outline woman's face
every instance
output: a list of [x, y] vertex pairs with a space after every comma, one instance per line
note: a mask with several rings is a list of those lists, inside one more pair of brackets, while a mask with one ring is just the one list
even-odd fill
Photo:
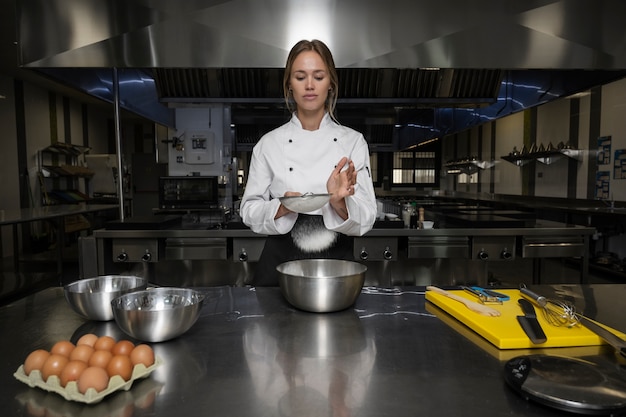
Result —
[[330, 87], [330, 78], [327, 69], [320, 55], [313, 51], [304, 51], [297, 56], [293, 63], [289, 84], [292, 91], [293, 98], [296, 103], [299, 112], [316, 112], [323, 111]]

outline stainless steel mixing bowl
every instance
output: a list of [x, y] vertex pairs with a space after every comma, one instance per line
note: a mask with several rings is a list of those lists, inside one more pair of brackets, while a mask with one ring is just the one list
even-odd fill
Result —
[[134, 291], [146, 289], [148, 284], [147, 278], [135, 276], [109, 275], [78, 280], [64, 286], [64, 293], [67, 301], [74, 311], [87, 319], [101, 321], [108, 321], [113, 320], [113, 313], [111, 307], [111, 301], [116, 298], [124, 294]]
[[303, 259], [280, 264], [277, 268], [279, 275], [279, 284], [283, 295], [290, 304], [299, 309], [311, 312], [330, 312], [343, 310], [354, 304], [362, 289], [367, 268], [365, 265], [352, 261], [328, 259]]
[[126, 294], [115, 299], [111, 304], [115, 321], [124, 332], [135, 339], [150, 342], [160, 342], [176, 338], [190, 329], [198, 319], [204, 300], [203, 294], [196, 290], [186, 288], [160, 287]]

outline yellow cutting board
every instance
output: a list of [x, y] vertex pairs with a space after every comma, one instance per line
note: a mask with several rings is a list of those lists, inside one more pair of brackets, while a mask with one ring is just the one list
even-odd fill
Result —
[[[496, 290], [507, 295], [511, 298], [501, 304], [488, 304], [488, 306], [500, 311], [501, 315], [497, 317], [490, 317], [473, 312], [460, 302], [433, 291], [426, 291], [426, 299], [458, 320], [500, 349], [509, 349], [588, 346], [604, 344], [604, 340], [580, 324], [571, 328], [553, 326], [546, 321], [540, 308], [536, 306], [537, 318], [547, 337], [547, 341], [542, 344], [533, 344], [522, 329], [516, 317], [524, 315], [517, 301], [522, 297], [519, 290]], [[463, 290], [451, 290], [449, 292], [472, 301], [477, 301], [476, 297]], [[624, 337], [620, 332], [607, 328], [619, 336]]]

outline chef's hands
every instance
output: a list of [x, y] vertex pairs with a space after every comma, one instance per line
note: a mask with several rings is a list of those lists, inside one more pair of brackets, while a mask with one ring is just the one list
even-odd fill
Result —
[[[357, 177], [357, 173], [353, 161], [348, 159], [347, 157], [343, 157], [337, 164], [335, 168], [331, 173], [327, 181], [327, 190], [331, 197], [329, 202], [338, 215], [345, 221], [348, 217], [348, 212], [345, 200], [345, 197], [354, 195]], [[276, 219], [293, 212], [281, 204], [274, 218]], [[298, 196], [303, 194], [300, 192], [288, 191], [283, 196]]]
[[[333, 171], [327, 181], [327, 189], [334, 199], [341, 199], [354, 194], [354, 188], [356, 181], [357, 174], [355, 168], [354, 163], [346, 157], [343, 157], [338, 163]], [[347, 167], [344, 171], [343, 169], [347, 164]]]
[[[290, 210], [281, 203], [277, 212], [274, 218], [275, 219], [277, 219], [287, 214], [288, 214], [293, 212]], [[295, 196], [299, 196], [303, 194], [299, 192], [288, 191], [283, 195], [286, 197]]]
[[[354, 195], [357, 177], [357, 173], [353, 161], [348, 159], [347, 157], [343, 157], [338, 163], [335, 168], [331, 173], [327, 181], [327, 191], [331, 194], [330, 203], [331, 205], [340, 217], [345, 220], [348, 218], [348, 214], [345, 197]], [[343, 168], [347, 165], [346, 169]]]

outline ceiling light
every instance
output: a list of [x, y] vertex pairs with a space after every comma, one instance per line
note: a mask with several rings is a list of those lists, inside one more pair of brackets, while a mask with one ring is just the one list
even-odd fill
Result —
[[572, 99], [585, 97], [591, 95], [591, 92], [589, 91], [585, 91], [583, 92], [579, 92], [566, 97], [566, 99]]

